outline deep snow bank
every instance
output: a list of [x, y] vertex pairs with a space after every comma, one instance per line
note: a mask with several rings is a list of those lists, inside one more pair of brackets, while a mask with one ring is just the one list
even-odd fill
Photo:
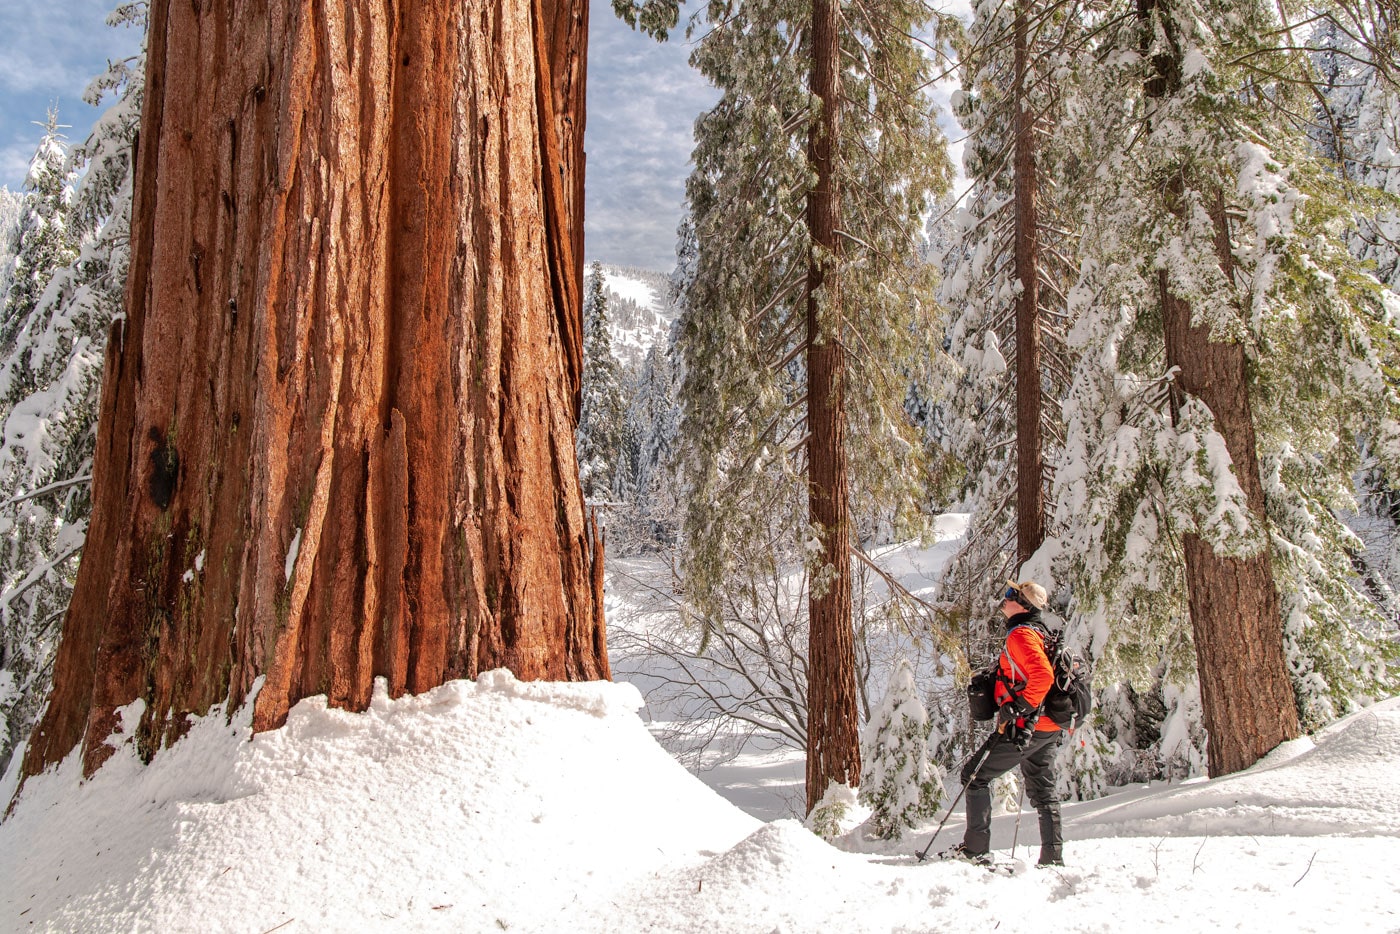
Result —
[[201, 719], [186, 738], [144, 768], [128, 747], [82, 785], [76, 758], [29, 782], [13, 816], [0, 827], [0, 930], [263, 931], [293, 920], [286, 930], [545, 930], [572, 904], [605, 898], [623, 882], [655, 870], [699, 862], [699, 851], [726, 850], [758, 825], [676, 765], [634, 715], [641, 698], [629, 684], [524, 684], [500, 670], [396, 701], [379, 692], [364, 715], [326, 709], [322, 698], [301, 702], [280, 730], [251, 737], [246, 716], [229, 727], [219, 715]]
[[[759, 824], [718, 797], [661, 751], [635, 714], [640, 698], [630, 685], [521, 683], [502, 671], [394, 702], [379, 694], [366, 714], [339, 713], [310, 700], [297, 706], [284, 729], [250, 738], [246, 720], [201, 719], [186, 738], [145, 768], [124, 748], [89, 783], [79, 783], [76, 759], [30, 783], [12, 818], [0, 827], [0, 930], [215, 932], [419, 931], [724, 934], [991, 931], [1021, 917], [1046, 930], [1178, 933], [1204, 929], [1263, 931], [1400, 931], [1400, 900], [1393, 881], [1400, 802], [1389, 786], [1400, 770], [1400, 701], [1383, 703], [1285, 749], [1247, 773], [1179, 786], [1127, 789], [1107, 799], [1066, 806], [1067, 867], [1000, 876], [963, 863], [914, 860], [932, 825], [901, 843], [870, 843], [870, 853], [842, 852], [818, 840], [793, 820]], [[1002, 857], [1018, 832], [1020, 860], [1032, 859], [1036, 820], [1005, 815], [994, 820], [993, 843]], [[945, 829], [940, 849], [961, 837], [960, 812]]]
[[1400, 764], [1400, 699], [1391, 699], [1338, 721], [1319, 733], [1315, 740], [1304, 738], [1285, 745], [1248, 770], [1209, 781], [1190, 782], [1164, 790], [1158, 785], [1149, 796], [1135, 800], [1132, 792], [1074, 806], [1072, 837], [1194, 835], [1317, 835], [1321, 834], [1400, 835], [1400, 796], [1395, 793]]

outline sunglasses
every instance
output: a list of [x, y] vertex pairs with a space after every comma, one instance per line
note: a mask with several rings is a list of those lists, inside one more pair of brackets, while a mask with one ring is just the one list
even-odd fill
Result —
[[1003, 602], [1010, 600], [1020, 603], [1024, 603], [1022, 597], [1019, 591], [1013, 588], [1008, 588], [1003, 597]]

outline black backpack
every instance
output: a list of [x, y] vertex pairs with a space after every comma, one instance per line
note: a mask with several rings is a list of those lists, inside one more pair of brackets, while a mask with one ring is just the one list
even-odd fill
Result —
[[1071, 731], [1085, 722], [1093, 707], [1092, 688], [1092, 673], [1089, 664], [1081, 656], [1068, 650], [1063, 644], [1062, 633], [1042, 633], [1045, 637], [1045, 650], [1054, 670], [1055, 680], [1042, 703], [1042, 712], [1063, 729]]
[[995, 700], [995, 686], [999, 670], [998, 664], [994, 663], [992, 668], [974, 674], [968, 684], [966, 690], [971, 716], [974, 721], [989, 721], [996, 715], [997, 707]]
[[[1041, 703], [1042, 713], [1063, 729], [1071, 731], [1086, 720], [1092, 708], [1092, 676], [1089, 664], [1078, 655], [1067, 650], [1062, 643], [1061, 635], [1037, 626], [1033, 627], [1043, 636], [1046, 655], [1054, 670], [1054, 682]], [[977, 721], [991, 720], [998, 710], [994, 698], [995, 685], [1000, 673], [999, 664], [995, 662], [990, 668], [974, 675], [966, 688], [972, 718]]]

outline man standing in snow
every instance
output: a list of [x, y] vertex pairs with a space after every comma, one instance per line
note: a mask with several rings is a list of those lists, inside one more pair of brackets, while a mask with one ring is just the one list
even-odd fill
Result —
[[995, 700], [998, 706], [997, 731], [982, 752], [964, 765], [961, 778], [966, 790], [966, 829], [963, 842], [940, 855], [946, 858], [959, 858], [990, 866], [991, 782], [1019, 764], [1028, 796], [1038, 812], [1041, 843], [1038, 865], [1062, 865], [1062, 834], [1054, 762], [1063, 732], [1048, 716], [1041, 716], [1041, 706], [1054, 681], [1054, 670], [1045, 650], [1047, 633], [1041, 615], [1047, 601], [1046, 589], [1034, 582], [1009, 582], [1000, 607], [1006, 619], [1007, 634], [995, 681]]

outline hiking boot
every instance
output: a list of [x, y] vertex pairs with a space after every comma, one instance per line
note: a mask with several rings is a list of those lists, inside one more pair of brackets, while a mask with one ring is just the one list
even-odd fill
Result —
[[1049, 867], [1062, 867], [1065, 865], [1063, 859], [1059, 858], [1049, 858], [1051, 859], [1041, 858], [1036, 864], [1038, 868]]
[[974, 853], [969, 851], [964, 844], [961, 843], [939, 853], [940, 859], [951, 860], [961, 860], [981, 866], [990, 866], [994, 864], [990, 853]]

